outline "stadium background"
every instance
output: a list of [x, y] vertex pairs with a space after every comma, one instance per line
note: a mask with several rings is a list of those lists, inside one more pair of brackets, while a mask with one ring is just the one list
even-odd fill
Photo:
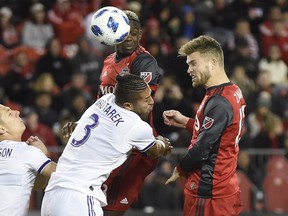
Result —
[[[126, 215], [136, 215], [146, 214], [155, 215], [181, 215], [183, 181], [166, 187], [162, 184], [170, 174], [178, 158], [182, 155], [192, 136], [184, 130], [168, 127], [163, 124], [161, 113], [167, 109], [178, 109], [185, 115], [193, 117], [204, 94], [204, 90], [191, 88], [191, 78], [187, 75], [185, 59], [177, 58], [177, 49], [190, 39], [202, 34], [210, 35], [220, 42], [224, 50], [226, 71], [231, 80], [239, 85], [247, 102], [245, 132], [240, 144], [239, 166], [237, 170], [249, 179], [241, 185], [243, 192], [249, 186], [242, 201], [246, 203], [243, 215], [259, 215], [288, 214], [288, 170], [287, 166], [288, 132], [288, 83], [287, 74], [288, 52], [288, 4], [286, 0], [130, 0], [20, 0], [1, 0], [0, 8], [0, 103], [22, 111], [27, 127], [22, 139], [37, 134], [48, 146], [52, 152], [51, 156], [56, 162], [67, 140], [61, 138], [61, 128], [66, 121], [77, 120], [86, 108], [96, 99], [97, 85], [104, 57], [113, 52], [113, 48], [97, 43], [91, 34], [89, 27], [91, 15], [100, 7], [111, 5], [124, 9], [130, 9], [139, 15], [143, 28], [143, 35], [141, 43], [156, 59], [162, 69], [163, 77], [155, 98], [155, 126], [160, 134], [170, 138], [174, 146], [173, 155], [163, 159], [157, 168], [147, 180], [138, 201]], [[33, 192], [31, 199], [31, 215], [39, 215], [39, 211], [43, 192]]]

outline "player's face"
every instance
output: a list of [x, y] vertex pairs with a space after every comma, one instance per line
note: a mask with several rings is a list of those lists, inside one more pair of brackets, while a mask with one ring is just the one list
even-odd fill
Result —
[[20, 112], [16, 110], [12, 110], [8, 107], [1, 105], [0, 106], [0, 125], [4, 127], [5, 127], [6, 131], [11, 134], [11, 133], [16, 134], [21, 132], [22, 133], [25, 129], [25, 125], [23, 121], [20, 117]]
[[210, 69], [209, 61], [201, 55], [200, 54], [199, 52], [195, 52], [187, 56], [187, 58], [186, 62], [188, 65], [188, 73], [192, 79], [192, 86], [195, 87], [204, 86], [202, 87], [207, 87], [207, 84], [211, 76]]
[[132, 20], [130, 20], [130, 31], [128, 36], [124, 42], [116, 46], [116, 51], [118, 56], [127, 56], [133, 53], [135, 50], [139, 45], [141, 37], [141, 31], [138, 23]]
[[151, 89], [150, 89], [147, 84], [147, 88], [140, 93], [139, 98], [136, 103], [132, 103], [132, 110], [140, 116], [142, 120], [146, 121], [149, 119], [149, 115], [153, 108], [154, 102], [154, 101], [151, 95]]

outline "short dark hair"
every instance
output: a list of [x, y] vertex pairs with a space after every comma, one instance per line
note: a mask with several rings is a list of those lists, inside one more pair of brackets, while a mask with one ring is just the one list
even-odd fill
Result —
[[137, 14], [135, 12], [128, 10], [124, 10], [124, 12], [127, 16], [129, 20], [134, 21], [138, 24], [139, 24], [139, 27], [141, 27], [141, 23], [139, 18]]
[[136, 75], [128, 73], [122, 73], [118, 75], [117, 74], [116, 81], [117, 81], [114, 92], [116, 99], [115, 99], [117, 103], [122, 105], [123, 103], [128, 102], [132, 103], [136, 102], [139, 98], [139, 92], [145, 90], [148, 86], [148, 84], [140, 77]]

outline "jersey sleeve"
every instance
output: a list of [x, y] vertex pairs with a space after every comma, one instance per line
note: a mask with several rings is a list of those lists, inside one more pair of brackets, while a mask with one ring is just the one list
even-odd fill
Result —
[[37, 173], [41, 173], [42, 171], [51, 161], [41, 150], [33, 146], [28, 146], [27, 144], [27, 147], [24, 152], [23, 150], [22, 159], [23, 161], [25, 166], [26, 166], [32, 170], [36, 171]]
[[202, 125], [195, 144], [193, 146], [187, 153], [179, 162], [180, 169], [182, 169], [186, 174], [196, 169], [201, 165], [202, 161], [207, 159], [211, 150], [217, 142], [224, 130], [228, 126], [232, 123], [233, 119], [233, 110], [231, 104], [227, 100], [227, 99], [219, 95], [216, 95], [209, 100], [206, 105], [204, 109], [204, 119], [201, 125]]
[[150, 125], [147, 123], [143, 121], [139, 121], [137, 124], [136, 123], [132, 129], [131, 127], [131, 129], [127, 135], [128, 141], [133, 147], [137, 148], [140, 152], [144, 152], [146, 151], [153, 146], [156, 142], [155, 138], [153, 135], [153, 131]]
[[132, 73], [141, 77], [151, 86], [156, 86], [159, 84], [161, 76], [161, 70], [158, 65], [157, 62], [154, 57], [149, 54], [145, 53], [146, 54], [140, 54], [135, 60], [132, 65], [131, 68]]

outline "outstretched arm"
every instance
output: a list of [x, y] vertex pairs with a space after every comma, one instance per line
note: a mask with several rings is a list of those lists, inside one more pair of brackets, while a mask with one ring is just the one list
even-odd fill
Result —
[[[47, 164], [40, 174], [37, 174], [34, 184], [33, 189], [36, 190], [40, 190], [45, 188], [51, 175], [56, 169], [56, 163], [52, 161], [48, 164]], [[45, 145], [37, 136], [31, 136], [26, 142], [27, 144], [35, 147], [39, 149], [47, 156], [49, 153], [46, 146]]]
[[173, 126], [182, 128], [186, 128], [186, 126], [189, 120], [189, 117], [187, 117], [181, 114], [179, 111], [175, 110], [166, 110], [168, 111], [164, 111], [163, 114], [164, 123], [169, 126]]
[[162, 156], [166, 156], [167, 154], [171, 153], [172, 148], [173, 148], [168, 138], [165, 138], [161, 136], [157, 136], [156, 139], [156, 143], [150, 148], [146, 151], [146, 153], [149, 157], [153, 158], [157, 158]]

